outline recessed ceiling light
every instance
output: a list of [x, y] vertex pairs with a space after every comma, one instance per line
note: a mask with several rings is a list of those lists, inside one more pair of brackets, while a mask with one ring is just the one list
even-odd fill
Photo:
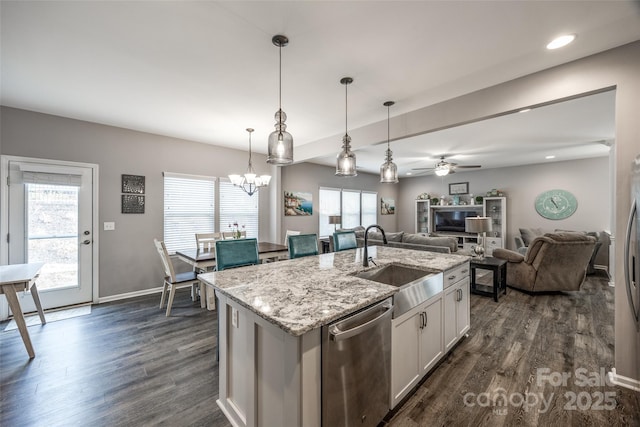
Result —
[[407, 172], [406, 175], [412, 175], [412, 173], [411, 172]]
[[521, 113], [523, 113], [531, 111], [531, 108], [525, 108], [518, 111]]
[[545, 156], [545, 159], [553, 159], [557, 156], [553, 155], [549, 155]]
[[575, 40], [576, 36], [577, 35], [571, 34], [567, 34], [569, 35], [563, 35], [558, 37], [553, 40], [548, 44], [547, 44], [546, 48], [550, 50], [557, 49], [565, 46]]

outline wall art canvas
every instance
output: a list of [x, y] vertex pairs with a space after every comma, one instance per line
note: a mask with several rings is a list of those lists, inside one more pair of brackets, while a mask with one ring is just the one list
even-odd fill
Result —
[[145, 196], [139, 195], [122, 195], [122, 214], [129, 213], [136, 213], [143, 214], [145, 211]]
[[308, 216], [312, 215], [313, 209], [312, 194], [308, 192], [292, 192], [284, 191], [284, 210], [285, 216]]
[[145, 176], [122, 174], [122, 193], [128, 193], [145, 194]]
[[381, 215], [391, 215], [395, 214], [395, 204], [394, 199], [381, 197], [383, 198], [379, 199], [381, 200], [381, 206], [380, 204], [381, 211]]

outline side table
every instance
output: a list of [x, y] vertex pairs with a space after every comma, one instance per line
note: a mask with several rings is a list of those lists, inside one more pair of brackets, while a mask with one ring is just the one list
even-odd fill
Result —
[[[470, 262], [471, 278], [471, 293], [480, 295], [493, 296], [494, 300], [498, 302], [500, 290], [502, 290], [505, 295], [507, 294], [506, 275], [507, 262], [508, 261], [492, 257], [486, 257], [482, 258], [472, 258]], [[476, 282], [476, 269], [483, 269], [493, 271], [493, 288], [491, 292], [482, 290], [477, 288], [478, 284]]]

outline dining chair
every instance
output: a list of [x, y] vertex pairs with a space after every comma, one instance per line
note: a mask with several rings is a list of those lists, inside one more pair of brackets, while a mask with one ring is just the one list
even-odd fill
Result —
[[[222, 238], [225, 240], [236, 239], [238, 234], [238, 232], [234, 232], [233, 231], [229, 232], [222, 232]], [[240, 237], [241, 239], [245, 239], [246, 237], [246, 231], [240, 231]]]
[[214, 232], [210, 233], [196, 233], [195, 235], [197, 247], [198, 249], [209, 250], [213, 249], [215, 245], [215, 241], [222, 239], [222, 234], [219, 232]]
[[293, 259], [306, 256], [318, 255], [318, 239], [316, 234], [302, 234], [298, 235], [293, 235], [288, 237], [288, 244], [289, 258]]
[[300, 231], [288, 230], [286, 230], [285, 238], [284, 241], [284, 245], [288, 247], [288, 240], [289, 236], [298, 235], [302, 234], [301, 233]]
[[259, 264], [259, 260], [257, 239], [252, 238], [248, 239], [242, 239], [222, 240], [216, 241], [216, 265], [218, 272], [226, 269], [251, 265]]
[[164, 242], [154, 239], [155, 246], [161, 258], [164, 269], [164, 281], [160, 305], [160, 309], [163, 308], [167, 292], [169, 293], [167, 302], [166, 317], [170, 316], [171, 311], [176, 289], [191, 286], [193, 295], [197, 295], [199, 290], [200, 294], [201, 307], [205, 308], [204, 286], [197, 278], [196, 273], [192, 271], [176, 274], [172, 263]]
[[336, 252], [344, 250], [352, 249], [357, 248], [357, 244], [356, 235], [354, 231], [338, 231], [333, 233], [333, 239], [334, 249]]

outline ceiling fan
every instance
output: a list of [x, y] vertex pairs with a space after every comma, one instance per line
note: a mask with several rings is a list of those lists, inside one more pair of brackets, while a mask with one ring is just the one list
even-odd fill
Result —
[[420, 171], [429, 171], [433, 170], [437, 176], [444, 176], [455, 172], [456, 169], [465, 169], [480, 168], [482, 165], [459, 165], [456, 163], [448, 162], [445, 160], [445, 156], [441, 156], [439, 162], [435, 164], [434, 168], [414, 168], [411, 170]]

